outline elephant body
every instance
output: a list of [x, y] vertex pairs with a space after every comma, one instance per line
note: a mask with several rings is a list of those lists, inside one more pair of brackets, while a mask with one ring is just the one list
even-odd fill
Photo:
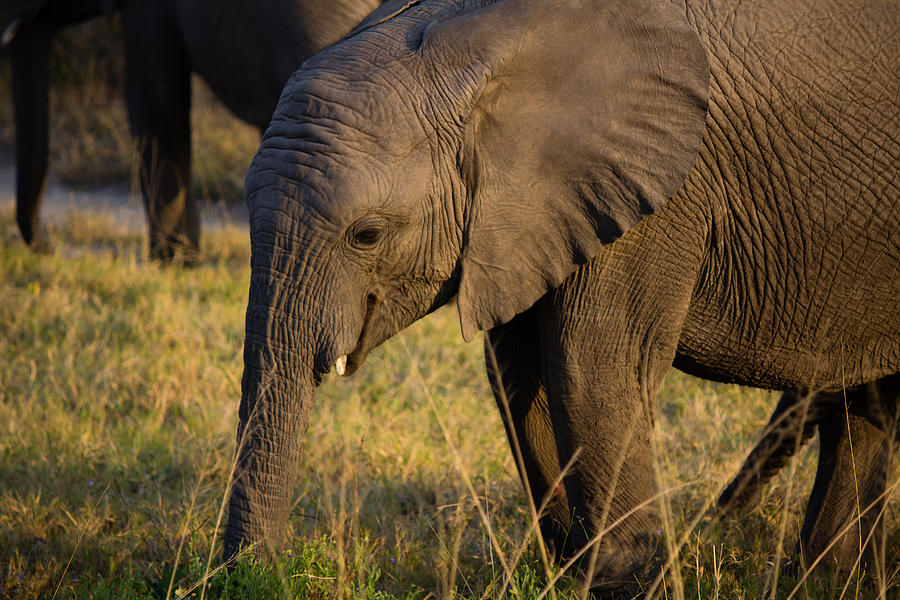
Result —
[[121, 8], [125, 41], [126, 65], [126, 100], [131, 128], [140, 153], [140, 182], [148, 217], [151, 257], [167, 260], [182, 252], [189, 261], [199, 249], [199, 215], [190, 194], [190, 74], [196, 71], [235, 115], [262, 130], [267, 126], [284, 84], [306, 57], [340, 38], [378, 5], [380, 0], [271, 0], [250, 3], [227, 0], [98, 0], [94, 3], [46, 0], [31, 3], [33, 9], [10, 30], [17, 112], [17, 219], [24, 238], [31, 244], [38, 232], [38, 210], [46, 176], [49, 46], [56, 29]]
[[[226, 554], [251, 540], [276, 540], [286, 517], [313, 389], [332, 365], [351, 374], [374, 346], [455, 296], [465, 339], [484, 329], [488, 372], [512, 446], [521, 449], [520, 475], [537, 507], [547, 500], [540, 527], [561, 557], [588, 551], [582, 570], [596, 593], [630, 593], [659, 574], [659, 518], [651, 438], [657, 390], [669, 366], [706, 378], [802, 394], [864, 385], [900, 373], [900, 197], [897, 182], [900, 147], [900, 14], [891, 2], [772, 3], [558, 0], [537, 6], [524, 0], [388, 2], [338, 45], [315, 56], [290, 79], [246, 180], [253, 251], [237, 461], [240, 469], [231, 499]], [[876, 518], [845, 529], [857, 514], [847, 428], [852, 436], [862, 499], [882, 499], [889, 435], [878, 420], [831, 411], [818, 421], [823, 440], [820, 469], [801, 538], [805, 559], [830, 555], [842, 569], [853, 565], [846, 549], [865, 545]]]
[[[165, 83], [166, 79], [177, 80], [185, 71], [198, 73], [219, 99], [238, 117], [263, 131], [269, 123], [276, 104], [286, 81], [306, 58], [339, 39], [380, 4], [380, 0], [270, 0], [251, 4], [222, 0], [165, 0], [161, 2], [124, 1], [124, 11], [129, 67], [148, 90]], [[159, 45], [157, 40], [166, 36], [178, 41], [178, 54], [170, 57], [146, 51]], [[148, 80], [155, 71], [160, 81]]]

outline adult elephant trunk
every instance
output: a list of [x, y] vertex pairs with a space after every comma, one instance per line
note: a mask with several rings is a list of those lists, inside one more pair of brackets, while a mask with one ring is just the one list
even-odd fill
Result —
[[11, 62], [16, 129], [16, 193], [17, 197], [16, 216], [20, 231], [26, 243], [32, 244], [37, 233], [39, 207], [47, 177], [49, 142], [49, 87], [50, 55], [53, 32], [51, 28], [36, 26], [21, 32], [12, 39], [9, 49]]
[[252, 545], [256, 554], [265, 554], [264, 548], [277, 544], [282, 539], [290, 507], [315, 388], [311, 353], [298, 347], [293, 333], [299, 330], [292, 308], [295, 303], [285, 300], [290, 292], [283, 283], [284, 279], [267, 266], [254, 265], [247, 312], [243, 378], [234, 473], [225, 538], [224, 558], [229, 558]]

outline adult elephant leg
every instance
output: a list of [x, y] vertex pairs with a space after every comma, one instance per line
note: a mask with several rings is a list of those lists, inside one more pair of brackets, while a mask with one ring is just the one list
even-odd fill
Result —
[[21, 233], [26, 243], [30, 244], [35, 241], [39, 233], [39, 209], [46, 182], [49, 146], [49, 87], [50, 53], [53, 32], [51, 28], [35, 25], [13, 38], [9, 50], [11, 63], [16, 126], [16, 218]]
[[493, 328], [485, 337], [485, 351], [487, 371], [522, 481], [539, 516], [540, 530], [551, 556], [558, 559], [572, 553], [571, 547], [565, 547], [570, 524], [568, 505], [560, 477], [560, 466], [541, 373], [541, 354], [534, 308], [503, 325]]
[[168, 262], [180, 254], [187, 263], [198, 259], [200, 222], [197, 209], [190, 196], [190, 64], [174, 19], [165, 2], [131, 2], [126, 4], [123, 19], [125, 32], [127, 65], [126, 82], [126, 99], [132, 131], [138, 148], [140, 161], [139, 174], [140, 184], [148, 219], [151, 258]]
[[804, 563], [810, 568], [824, 564], [849, 573], [861, 555], [864, 565], [880, 552], [884, 542], [883, 518], [888, 478], [894, 453], [897, 433], [898, 377], [889, 377], [877, 383], [848, 390], [848, 410], [825, 411], [819, 419], [820, 450], [816, 476], [801, 531], [800, 547]]

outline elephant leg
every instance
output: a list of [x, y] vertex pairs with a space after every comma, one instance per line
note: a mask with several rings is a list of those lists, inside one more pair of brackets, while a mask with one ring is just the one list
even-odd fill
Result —
[[572, 551], [565, 547], [570, 524], [568, 505], [560, 477], [560, 466], [541, 373], [540, 342], [533, 308], [503, 325], [493, 328], [485, 337], [485, 356], [488, 375], [523, 484], [538, 512], [541, 533], [551, 555], [558, 559]]
[[812, 436], [815, 432], [816, 423], [823, 408], [831, 405], [823, 396], [785, 392], [781, 397], [760, 438], [743, 463], [738, 473], [719, 496], [718, 505], [724, 511], [734, 514], [739, 514], [769, 481]]
[[189, 60], [181, 39], [174, 16], [167, 11], [168, 2], [131, 2], [126, 4], [123, 17], [127, 61], [126, 84], [126, 100], [132, 132], [138, 148], [140, 161], [139, 178], [149, 226], [151, 258], [169, 262], [178, 254], [188, 263], [198, 259], [200, 223], [197, 209], [190, 196], [190, 107], [191, 97]]
[[659, 516], [660, 501], [655, 480], [655, 454], [652, 441], [656, 394], [665, 373], [672, 364], [692, 289], [691, 273], [671, 266], [675, 263], [624, 238], [600, 260], [586, 264], [540, 304], [543, 375], [548, 396], [548, 405], [561, 465], [572, 463], [563, 481], [572, 515], [571, 547], [588, 549], [581, 567], [595, 594], [620, 594], [640, 590], [658, 575], [664, 554], [659, 538], [664, 528]]
[[820, 448], [817, 472], [801, 531], [800, 548], [803, 561], [809, 568], [822, 564], [847, 572], [851, 571], [861, 554], [865, 563], [883, 543], [883, 510], [892, 454], [892, 434], [877, 427], [868, 419], [849, 412], [835, 410], [822, 417], [819, 422]]
[[37, 25], [13, 38], [9, 50], [11, 60], [16, 127], [16, 219], [25, 243], [32, 244], [39, 236], [39, 210], [46, 183], [49, 147], [49, 78], [53, 29]]
[[900, 394], [900, 376], [894, 375], [869, 384], [854, 387], [843, 391], [801, 395], [790, 392], [783, 393], [760, 439], [748, 455], [736, 476], [723, 491], [718, 500], [719, 507], [726, 512], [739, 513], [759, 491], [813, 435], [820, 416], [826, 413], [843, 410], [844, 400], [848, 401], [851, 411], [858, 416], [864, 417], [881, 429], [889, 431], [896, 430], [898, 404], [897, 399]]

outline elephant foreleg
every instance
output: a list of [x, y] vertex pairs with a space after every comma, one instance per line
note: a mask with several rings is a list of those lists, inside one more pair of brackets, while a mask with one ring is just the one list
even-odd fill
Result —
[[132, 132], [138, 148], [140, 161], [139, 174], [140, 184], [148, 219], [151, 258], [168, 261], [180, 254], [188, 263], [196, 260], [199, 250], [199, 218], [197, 209], [190, 196], [191, 141], [190, 136], [190, 64], [173, 17], [167, 15], [162, 3], [135, 3], [127, 3], [124, 13], [127, 67], [126, 80], [126, 99]]
[[563, 490], [556, 444], [548, 410], [547, 398], [541, 375], [540, 342], [532, 309], [493, 329], [485, 337], [485, 354], [487, 371], [522, 481], [539, 521], [541, 533], [551, 555], [558, 560], [572, 552], [566, 545], [570, 522], [568, 504]]
[[692, 289], [691, 273], [677, 273], [659, 252], [652, 255], [624, 238], [599, 260], [589, 263], [568, 279], [540, 306], [542, 371], [547, 390], [549, 410], [561, 465], [572, 464], [563, 481], [572, 515], [571, 546], [587, 549], [581, 565], [594, 593], [628, 593], [642, 589], [657, 576], [664, 554], [659, 538], [664, 526], [659, 517], [661, 500], [657, 493], [652, 436], [657, 389], [673, 360]]

